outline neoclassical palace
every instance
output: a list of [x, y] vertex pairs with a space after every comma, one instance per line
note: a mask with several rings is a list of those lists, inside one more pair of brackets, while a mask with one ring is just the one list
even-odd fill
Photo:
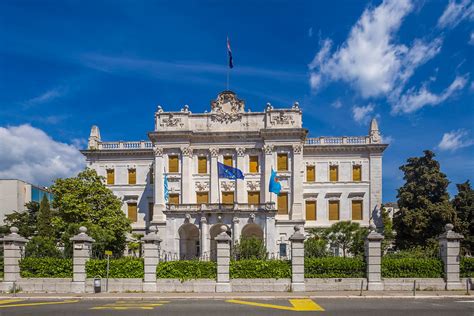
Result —
[[[351, 220], [368, 227], [370, 220], [379, 225], [382, 188], [382, 155], [387, 146], [381, 143], [381, 136], [375, 118], [370, 125], [369, 134], [365, 136], [308, 137], [308, 130], [303, 128], [302, 111], [297, 102], [288, 108], [275, 108], [268, 103], [263, 112], [246, 112], [244, 102], [231, 91], [223, 91], [212, 102], [210, 112], [192, 113], [187, 104], [179, 112], [167, 112], [159, 105], [155, 114], [155, 129], [148, 133], [148, 141], [102, 142], [98, 126], [92, 126], [87, 149], [83, 151], [89, 166], [105, 177], [106, 184], [123, 202], [123, 210], [131, 220], [134, 232], [145, 232], [150, 225], [156, 225], [162, 240], [162, 250], [184, 257], [212, 256], [216, 246], [214, 239], [225, 224], [234, 244], [242, 237], [252, 236], [263, 239], [269, 253], [286, 256], [289, 250], [288, 241], [296, 224], [307, 229], [313, 227], [327, 227], [338, 221]], [[231, 180], [219, 177], [218, 162], [240, 169], [245, 179]], [[269, 192], [269, 182], [272, 169], [276, 171], [281, 190], [279, 195]]]

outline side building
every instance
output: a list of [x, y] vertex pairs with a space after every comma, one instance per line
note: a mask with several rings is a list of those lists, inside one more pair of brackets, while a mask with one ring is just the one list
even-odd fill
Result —
[[[388, 145], [382, 144], [377, 122], [372, 120], [368, 136], [307, 137], [308, 132], [303, 126], [302, 111], [297, 102], [289, 108], [277, 109], [268, 103], [263, 112], [245, 111], [245, 104], [232, 91], [223, 91], [211, 104], [211, 111], [204, 113], [192, 113], [187, 105], [177, 112], [166, 112], [159, 106], [155, 114], [155, 130], [148, 133], [149, 141], [121, 142], [102, 142], [98, 127], [92, 127], [88, 148], [82, 151], [89, 166], [105, 177], [108, 187], [124, 201], [123, 210], [133, 222], [133, 231], [145, 232], [150, 225], [156, 225], [163, 240], [162, 249], [181, 258], [214, 256], [216, 245], [214, 239], [220, 232], [220, 226], [226, 225], [234, 244], [242, 237], [252, 236], [263, 239], [270, 254], [285, 256], [288, 252], [288, 239], [293, 232], [294, 225], [300, 225], [307, 229], [313, 227], [327, 227], [340, 220], [353, 220], [367, 227], [371, 221], [380, 226], [380, 209], [382, 198], [382, 154]], [[240, 169], [244, 175], [244, 180], [221, 179], [218, 175], [218, 162]], [[268, 185], [272, 170], [276, 171], [282, 190], [278, 196], [269, 192]]]

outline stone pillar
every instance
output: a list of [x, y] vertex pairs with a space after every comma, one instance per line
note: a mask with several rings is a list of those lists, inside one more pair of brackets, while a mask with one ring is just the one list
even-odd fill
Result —
[[211, 148], [210, 149], [211, 156], [210, 167], [210, 175], [211, 179], [210, 188], [210, 203], [219, 203], [220, 199], [220, 190], [219, 186], [218, 169], [218, 165], [217, 167], [219, 149], [217, 147], [213, 147]]
[[385, 238], [380, 234], [375, 231], [375, 227], [372, 223], [370, 227], [370, 232], [367, 236], [365, 240], [365, 255], [366, 265], [367, 283], [368, 281], [367, 290], [384, 290], [384, 285], [381, 278], [381, 256], [382, 252], [381, 248], [382, 240]]
[[233, 223], [232, 231], [233, 245], [234, 246], [240, 242], [240, 237], [241, 233], [240, 226], [240, 221], [238, 217], [233, 217], [232, 223]]
[[292, 173], [292, 193], [291, 191], [292, 198], [292, 203], [290, 219], [295, 220], [303, 220], [303, 183], [304, 171], [302, 170], [303, 162], [303, 144], [293, 145]]
[[192, 148], [188, 147], [182, 147], [182, 153], [183, 161], [181, 171], [181, 200], [183, 204], [188, 204], [192, 203], [193, 199], [192, 181], [193, 167], [193, 152]]
[[227, 226], [222, 224], [221, 230], [222, 232], [214, 239], [217, 243], [217, 277], [216, 292], [231, 292], [230, 278], [229, 274], [230, 256], [230, 243], [231, 239], [227, 233]]
[[144, 279], [143, 290], [146, 292], [154, 292], [157, 290], [156, 283], [156, 269], [159, 262], [160, 244], [162, 240], [159, 237], [157, 228], [154, 226], [150, 226], [150, 233], [141, 239], [144, 243]]
[[445, 224], [445, 232], [438, 237], [440, 248], [440, 255], [444, 265], [444, 272], [446, 284], [446, 290], [459, 290], [464, 288], [464, 286], [461, 282], [460, 277], [460, 242], [464, 237], [460, 234], [453, 232], [453, 224]]
[[294, 228], [295, 232], [289, 239], [291, 242], [291, 262], [292, 266], [291, 289], [294, 292], [305, 292], [304, 263], [304, 243], [305, 237], [300, 231], [300, 227], [296, 224]]
[[[236, 190], [237, 200], [236, 198], [237, 203], [248, 203], [248, 198], [246, 192], [245, 184], [245, 180], [237, 180], [236, 183]], [[240, 148], [236, 148], [237, 154], [237, 162], [236, 164], [238, 169], [240, 169], [244, 174], [245, 172], [245, 148], [239, 147]]]
[[268, 187], [271, 174], [273, 158], [273, 145], [267, 144], [266, 143], [263, 147], [264, 157], [264, 169], [263, 180], [261, 186], [264, 193], [264, 203], [269, 203], [271, 200], [271, 194], [274, 194], [269, 192]]
[[204, 216], [202, 216], [200, 221], [201, 235], [201, 241], [200, 239], [201, 247], [201, 254], [202, 260], [210, 260], [210, 249], [209, 228], [206, 216]]
[[13, 283], [20, 279], [20, 272], [19, 261], [22, 256], [22, 251], [24, 247], [27, 242], [27, 240], [18, 234], [18, 228], [14, 227], [10, 227], [10, 234], [9, 234], [2, 238], [4, 249], [4, 276], [3, 281], [5, 290], [13, 289]]
[[86, 263], [90, 258], [92, 243], [96, 241], [86, 234], [87, 228], [82, 225], [79, 229], [80, 233], [69, 239], [73, 242], [73, 280], [71, 288], [73, 293], [84, 293], [85, 291], [86, 271], [85, 267]]
[[155, 170], [154, 193], [154, 214], [152, 222], [156, 224], [160, 224], [165, 223], [165, 217], [163, 211], [165, 210], [164, 189], [164, 168], [163, 147], [154, 147], [155, 161]]

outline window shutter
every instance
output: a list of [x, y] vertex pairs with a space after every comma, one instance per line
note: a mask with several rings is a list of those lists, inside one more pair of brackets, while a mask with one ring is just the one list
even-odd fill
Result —
[[338, 166], [330, 166], [330, 181], [333, 182], [338, 181]]
[[315, 180], [315, 166], [307, 166], [306, 169], [306, 181], [309, 182], [314, 182]]
[[361, 200], [353, 200], [352, 203], [352, 220], [362, 220], [363, 218], [363, 201]]
[[197, 192], [196, 195], [196, 199], [198, 204], [208, 204], [209, 202], [208, 192]]
[[258, 173], [259, 167], [259, 161], [258, 156], [250, 156], [249, 159], [249, 172], [252, 173]]
[[175, 205], [179, 204], [179, 194], [175, 194], [175, 193], [173, 194], [169, 194], [168, 199], [168, 204], [172, 204]]
[[199, 157], [198, 158], [198, 173], [201, 174], [207, 174], [207, 157], [203, 156]]
[[306, 201], [306, 220], [315, 220], [317, 219], [316, 208], [316, 201]]
[[136, 169], [129, 169], [128, 172], [128, 183], [134, 185], [132, 184], [136, 184]]
[[233, 157], [231, 156], [224, 156], [224, 165], [231, 167], [233, 167]]
[[172, 173], [176, 173], [179, 172], [179, 167], [178, 156], [174, 155], [168, 157], [168, 172]]
[[339, 201], [329, 201], [329, 220], [339, 220]]
[[288, 214], [288, 194], [287, 192], [283, 192], [278, 195], [278, 214]]
[[353, 168], [353, 181], [361, 181], [361, 166], [359, 165], [354, 165]]
[[254, 191], [252, 192], [248, 192], [248, 204], [255, 205], [260, 203], [260, 192], [258, 191]]
[[278, 171], [288, 171], [288, 155], [285, 153], [281, 154], [277, 154], [277, 167]]
[[107, 183], [108, 185], [112, 185], [114, 184], [115, 176], [114, 169], [107, 169]]
[[137, 222], [137, 204], [135, 203], [128, 203], [128, 218], [133, 222]]

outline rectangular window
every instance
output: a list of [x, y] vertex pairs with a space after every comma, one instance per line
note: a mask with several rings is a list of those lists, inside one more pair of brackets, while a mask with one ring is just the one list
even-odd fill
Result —
[[148, 205], [148, 217], [149, 221], [152, 221], [153, 220], [154, 208], [154, 204], [153, 202], [149, 202]]
[[359, 165], [353, 165], [353, 181], [361, 181], [361, 166]]
[[258, 191], [251, 191], [253, 192], [248, 192], [248, 204], [255, 205], [259, 204], [260, 202], [260, 192]]
[[288, 214], [288, 193], [286, 192], [281, 192], [278, 196], [277, 206], [278, 208], [278, 214]]
[[231, 156], [224, 156], [224, 165], [231, 167], [233, 167], [233, 157]]
[[137, 222], [137, 203], [128, 203], [128, 219], [130, 219], [133, 223]]
[[278, 154], [277, 155], [277, 170], [280, 171], [288, 171], [288, 155], [285, 153], [280, 153]]
[[329, 220], [339, 220], [339, 201], [329, 201]]
[[338, 166], [334, 165], [332, 166], [330, 166], [330, 181], [333, 182], [339, 181], [338, 180]]
[[259, 157], [257, 156], [249, 156], [249, 172], [252, 173], [258, 173], [259, 171]]
[[306, 169], [306, 181], [309, 182], [314, 182], [315, 180], [315, 166], [307, 166]]
[[363, 218], [363, 201], [361, 200], [353, 200], [352, 203], [352, 220], [362, 220]]
[[172, 173], [176, 173], [179, 172], [179, 160], [177, 155], [170, 155], [172, 156], [168, 156], [168, 172]]
[[168, 199], [168, 204], [172, 204], [175, 205], [179, 204], [179, 194], [173, 193], [174, 194], [169, 194]]
[[305, 205], [306, 207], [306, 220], [315, 220], [317, 219], [316, 208], [316, 201], [306, 201]]
[[225, 204], [234, 204], [234, 192], [222, 192], [222, 203]]
[[201, 156], [199, 157], [198, 158], [198, 173], [201, 174], [207, 174], [207, 157], [205, 156]]
[[132, 184], [130, 185], [136, 184], [136, 169], [128, 169], [128, 184]]
[[115, 174], [114, 169], [107, 169], [107, 184], [109, 185], [113, 185], [114, 183], [115, 178]]
[[280, 257], [286, 257], [287, 255], [287, 247], [286, 243], [280, 243], [279, 246]]
[[209, 193], [207, 192], [197, 192], [196, 194], [196, 198], [197, 204], [208, 204], [209, 202]]

